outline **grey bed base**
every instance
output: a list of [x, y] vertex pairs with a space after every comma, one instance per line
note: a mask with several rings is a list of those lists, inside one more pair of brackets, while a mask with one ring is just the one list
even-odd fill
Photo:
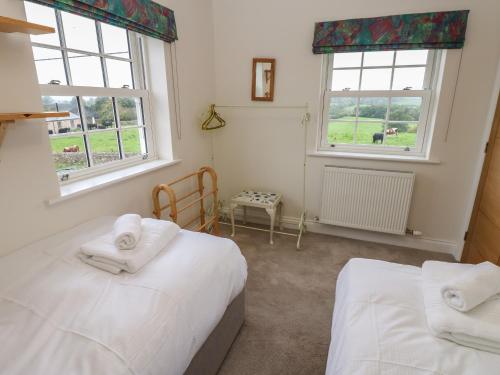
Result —
[[222, 364], [245, 319], [245, 288], [231, 303], [227, 308], [221, 320], [194, 357], [184, 375], [216, 375]]

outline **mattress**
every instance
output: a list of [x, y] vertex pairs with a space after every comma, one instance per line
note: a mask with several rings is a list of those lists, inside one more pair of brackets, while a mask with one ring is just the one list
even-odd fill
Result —
[[332, 327], [332, 340], [330, 346], [326, 374], [399, 375], [456, 374], [500, 374], [500, 355], [468, 348], [434, 336], [430, 333], [427, 327], [421, 284], [421, 269], [417, 267], [363, 259], [351, 259], [342, 270], [337, 281], [336, 296]]
[[21, 249], [0, 259], [0, 358], [1, 372], [9, 375], [22, 374], [182, 374], [196, 353], [216, 326], [230, 303], [244, 288], [247, 275], [247, 265], [237, 246], [233, 241], [200, 233], [181, 231], [161, 253], [136, 274], [123, 273], [114, 275], [82, 263], [76, 256], [81, 244], [110, 230], [115, 218], [106, 217], [94, 220]]

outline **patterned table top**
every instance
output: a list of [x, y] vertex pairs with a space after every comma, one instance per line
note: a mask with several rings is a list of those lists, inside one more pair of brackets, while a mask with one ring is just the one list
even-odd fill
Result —
[[245, 190], [234, 196], [231, 200], [234, 203], [244, 205], [249, 205], [259, 207], [275, 207], [280, 202], [281, 198], [281, 194], [269, 192], [262, 192], [247, 190]]

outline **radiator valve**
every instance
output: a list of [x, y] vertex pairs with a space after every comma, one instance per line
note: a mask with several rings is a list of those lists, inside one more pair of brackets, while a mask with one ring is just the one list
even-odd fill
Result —
[[406, 229], [406, 234], [414, 236], [421, 236], [423, 233], [420, 231], [415, 230], [411, 229], [407, 228], [409, 229]]

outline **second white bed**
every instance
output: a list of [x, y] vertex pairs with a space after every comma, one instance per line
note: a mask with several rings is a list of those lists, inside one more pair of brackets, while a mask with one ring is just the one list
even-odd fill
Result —
[[422, 291], [421, 269], [417, 267], [364, 259], [353, 259], [342, 269], [337, 282], [335, 307], [332, 328], [332, 339], [328, 358], [327, 375], [344, 375], [348, 374], [373, 375], [408, 375], [449, 374], [457, 375], [500, 374], [500, 355], [468, 348], [434, 336], [428, 330]]
[[198, 350], [218, 323], [231, 301], [243, 290], [247, 275], [246, 261], [233, 241], [204, 234], [182, 231], [159, 255], [136, 274], [123, 273], [114, 275], [82, 263], [76, 256], [81, 244], [110, 230], [115, 218], [100, 218], [24, 248], [0, 259], [0, 340], [2, 344], [0, 355], [0, 367], [5, 374], [182, 374]]

